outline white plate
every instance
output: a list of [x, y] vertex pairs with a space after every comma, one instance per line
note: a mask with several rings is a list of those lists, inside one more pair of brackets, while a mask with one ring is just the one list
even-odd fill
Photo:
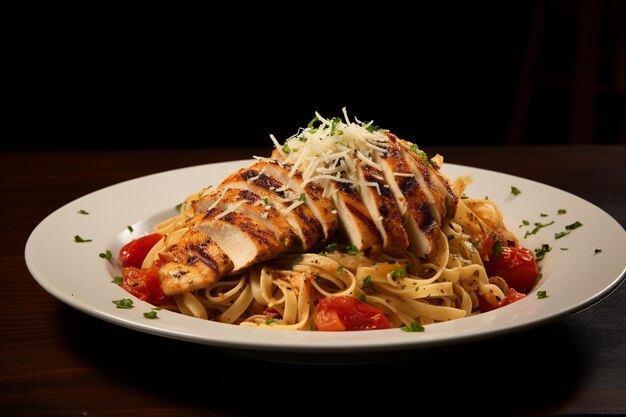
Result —
[[[153, 321], [142, 316], [153, 306], [136, 299], [132, 310], [117, 309], [111, 301], [131, 296], [110, 279], [121, 271], [118, 266], [99, 257], [99, 253], [109, 249], [115, 256], [123, 244], [148, 232], [155, 223], [176, 213], [174, 207], [188, 195], [221, 179], [238, 168], [253, 163], [249, 160], [197, 166], [155, 174], [111, 186], [77, 199], [52, 213], [35, 228], [26, 244], [25, 259], [31, 274], [44, 289], [66, 304], [101, 319], [142, 332], [241, 351], [323, 354], [363, 353], [422, 348], [460, 343], [516, 331], [546, 323], [579, 311], [600, 300], [617, 287], [625, 275], [626, 233], [614, 219], [597, 207], [571, 194], [537, 182], [487, 170], [451, 164], [444, 165], [444, 171], [451, 176], [470, 175], [476, 180], [465, 193], [478, 197], [487, 196], [499, 205], [508, 227], [519, 236], [522, 245], [534, 250], [546, 242], [553, 248], [541, 263], [543, 277], [531, 294], [519, 302], [491, 312], [454, 321], [429, 325], [424, 333], [407, 333], [397, 329], [351, 332], [292, 332], [242, 327], [197, 319], [162, 310]], [[522, 235], [536, 222], [546, 223], [553, 220], [554, 224], [525, 239]], [[564, 238], [555, 240], [554, 235], [576, 220], [584, 224]], [[74, 235], [94, 240], [89, 243], [74, 243]], [[545, 290], [549, 298], [537, 299], [536, 290]], [[523, 192], [515, 196], [509, 191], [514, 185]], [[518, 228], [523, 219], [530, 221], [531, 226]], [[566, 208], [567, 214], [557, 215], [557, 209]], [[80, 209], [88, 210], [89, 215], [77, 214]], [[134, 227], [132, 237], [126, 225]]]

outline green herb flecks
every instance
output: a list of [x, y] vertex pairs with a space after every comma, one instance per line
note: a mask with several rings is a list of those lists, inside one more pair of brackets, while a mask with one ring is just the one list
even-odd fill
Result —
[[401, 328], [402, 331], [409, 332], [424, 332], [424, 327], [420, 324], [415, 321], [413, 321], [406, 326]]
[[282, 147], [282, 151], [287, 154], [289, 154], [291, 152], [291, 148], [286, 144], [285, 143]]
[[579, 221], [577, 221], [569, 225], [566, 225], [565, 228], [567, 230], [574, 230], [584, 225]]
[[455, 234], [450, 234], [446, 236], [448, 241], [453, 240], [455, 238]]
[[543, 224], [538, 222], [534, 223], [535, 227], [530, 231], [528, 231], [525, 233], [524, 238], [526, 238], [531, 235], [535, 235], [539, 230], [543, 228], [551, 225], [555, 223], [554, 219], [553, 221]]
[[430, 163], [427, 154], [419, 148], [416, 144], [410, 143], [409, 148], [410, 151], [417, 154], [422, 160], [425, 165], [429, 167]]
[[551, 251], [553, 249], [547, 244], [542, 244], [542, 246], [541, 247], [534, 250], [535, 254], [535, 259], [538, 261], [542, 260], [545, 256], [545, 254]]
[[555, 236], [554, 234], [555, 239], [559, 239], [569, 234], [571, 232], [569, 231], [562, 231], [564, 232], [555, 233]]
[[364, 304], [366, 301], [366, 295], [364, 294], [360, 294], [358, 297], [359, 301], [363, 302]]
[[130, 233], [132, 234], [134, 230], [132, 226], [128, 225], [127, 228], [129, 232]]
[[99, 257], [104, 259], [109, 260], [112, 258], [112, 254], [110, 250], [107, 249], [105, 252], [101, 253], [99, 253]]
[[537, 291], [536, 296], [537, 294], [537, 298], [542, 299], [546, 298], [548, 297], [547, 292], [548, 291], [542, 290], [541, 291]]
[[372, 279], [371, 275], [369, 275], [365, 277], [363, 281], [362, 289], [367, 287], [371, 287], [372, 285]]
[[277, 322], [278, 321], [274, 318], [268, 318], [270, 319], [266, 319], [265, 323], [266, 325], [270, 325]]
[[115, 304], [117, 308], [122, 309], [130, 309], [134, 307], [133, 302], [134, 301], [128, 298], [124, 298], [122, 299], [111, 301]]
[[407, 274], [406, 269], [404, 268], [398, 268], [400, 269], [396, 269], [390, 272], [390, 276], [393, 278], [401, 278], [406, 276]]
[[306, 202], [304, 201], [306, 201], [306, 197], [305, 193], [301, 193], [298, 199], [298, 201]]
[[516, 196], [520, 194], [521, 194], [521, 190], [518, 188], [514, 186], [511, 186], [511, 193]]
[[596, 248], [595, 250], [594, 248], [594, 254], [597, 254], [602, 252], [602, 249], [600, 249]]
[[562, 215], [567, 213], [567, 210], [565, 209], [558, 209], [557, 212], [558, 215]]
[[357, 247], [353, 245], [348, 245], [346, 248], [346, 253], [350, 255], [357, 255], [358, 253], [359, 252]]
[[338, 124], [341, 123], [341, 119], [337, 117], [336, 117], [331, 120], [330, 135], [331, 136], [335, 135], [336, 129]]
[[151, 311], [145, 312], [144, 311], [143, 316], [148, 319], [158, 319], [157, 312], [158, 311], [153, 310], [149, 310]]
[[179, 204], [175, 206], [175, 210], [180, 213], [182, 207], [182, 203]]
[[81, 209], [76, 212], [79, 214], [84, 215], [88, 215], [91, 214], [87, 211], [83, 209]]
[[79, 243], [83, 243], [92, 242], [92, 239], [85, 239], [78, 235], [75, 235], [74, 238], [74, 242]]
[[303, 256], [299, 254], [294, 258], [295, 263], [298, 263], [302, 262], [303, 258]]
[[123, 280], [123, 277], [121, 276], [114, 276], [113, 280], [110, 282], [117, 284], [117, 285], [121, 285]]

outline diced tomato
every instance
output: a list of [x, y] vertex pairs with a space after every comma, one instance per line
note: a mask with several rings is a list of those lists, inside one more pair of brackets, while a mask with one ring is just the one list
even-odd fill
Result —
[[155, 267], [143, 269], [132, 267], [125, 267], [122, 274], [123, 278], [121, 287], [131, 294], [142, 300], [155, 305], [161, 304], [165, 301], [165, 297], [161, 288], [160, 282], [157, 275], [160, 267]]
[[335, 296], [333, 297], [327, 297], [319, 301], [315, 318], [315, 323], [320, 331], [366, 330], [377, 329], [386, 329], [390, 327], [390, 321], [381, 310], [362, 302], [354, 297], [346, 296]]
[[503, 300], [500, 302], [499, 307], [502, 307], [513, 303], [522, 299], [527, 296], [526, 295], [526, 294], [518, 292], [513, 288], [510, 288], [509, 291]]
[[503, 247], [502, 251], [499, 255], [491, 257], [489, 261], [485, 262], [486, 269], [489, 276], [499, 276], [503, 278], [509, 286], [520, 292], [524, 292], [531, 288], [534, 284], [538, 275], [538, 267], [533, 254], [529, 249], [522, 247]]
[[494, 233], [483, 233], [477, 236], [477, 241], [478, 243], [476, 247], [480, 255], [483, 260], [491, 258], [493, 254], [493, 248], [496, 242], [494, 238]]
[[280, 313], [276, 310], [273, 308], [269, 308], [269, 307], [265, 309], [263, 313], [264, 314], [266, 319], [268, 320], [274, 318], [280, 318]]
[[494, 306], [486, 299], [480, 295], [477, 296], [479, 301], [479, 307], [481, 312], [484, 313], [513, 303], [520, 300], [526, 296], [526, 294], [518, 292], [513, 288], [510, 288], [509, 291], [503, 300], [498, 304]]
[[123, 267], [130, 267], [141, 268], [143, 262], [147, 254], [162, 237], [162, 235], [158, 233], [154, 233], [134, 240], [122, 247], [119, 254]]

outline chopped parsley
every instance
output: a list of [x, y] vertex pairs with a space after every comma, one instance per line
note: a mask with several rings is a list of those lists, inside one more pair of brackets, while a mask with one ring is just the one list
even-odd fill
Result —
[[305, 193], [301, 193], [298, 199], [298, 201], [306, 202], [304, 201], [306, 201], [306, 197]]
[[81, 209], [77, 211], [78, 214], [87, 215], [91, 214], [87, 211], [83, 209]]
[[282, 148], [282, 151], [287, 154], [291, 152], [291, 148], [286, 144], [284, 144]]
[[99, 257], [105, 259], [110, 260], [112, 258], [112, 254], [111, 251], [107, 249], [105, 252], [101, 253], [99, 253]]
[[75, 235], [74, 238], [74, 242], [79, 243], [93, 242], [92, 241], [92, 239], [85, 239], [78, 235]]
[[406, 269], [404, 268], [400, 268], [390, 272], [390, 276], [393, 278], [401, 278], [406, 276], [407, 274]]
[[298, 263], [302, 262], [303, 258], [303, 256], [299, 254], [294, 258], [294, 260], [297, 264]]
[[338, 266], [337, 271], [338, 274], [342, 274], [344, 269], [343, 266], [339, 265], [341, 266]]
[[122, 309], [130, 309], [134, 307], [133, 302], [131, 299], [127, 298], [123, 298], [123, 299], [111, 301], [116, 305], [117, 308]]
[[156, 319], [158, 318], [157, 313], [157, 311], [153, 310], [149, 310], [151, 311], [145, 312], [144, 311], [143, 316], [148, 319]]
[[381, 129], [380, 128], [378, 125], [374, 125], [373, 123], [366, 127], [366, 130], [371, 133], [375, 132]]
[[324, 252], [333, 252], [338, 250], [338, 246], [337, 243], [331, 243], [325, 247]]
[[175, 210], [180, 213], [182, 207], [182, 203], [179, 204], [175, 206]]
[[335, 134], [337, 125], [341, 122], [341, 119], [337, 117], [336, 117], [331, 120], [330, 136], [336, 135]]
[[372, 279], [371, 275], [369, 275], [364, 278], [362, 287], [361, 288], [371, 287], [372, 285]]
[[549, 215], [545, 213], [540, 213], [540, 217], [546, 217]]
[[317, 116], [316, 116], [308, 123], [307, 127], [308, 129], [312, 129], [314, 127], [314, 123], [318, 121], [319, 121], [319, 120]]
[[582, 226], [583, 224], [579, 221], [577, 221], [569, 225], [566, 225], [565, 228], [567, 230], [573, 230], [578, 228]]
[[267, 325], [272, 325], [270, 324], [274, 323], [278, 321], [274, 318], [270, 318], [265, 321], [266, 326]]
[[521, 194], [521, 190], [518, 188], [514, 186], [511, 186], [511, 193], [516, 196], [520, 194]]
[[319, 285], [320, 285], [322, 281], [322, 277], [316, 275], [314, 281], [315, 279], [315, 282]]
[[351, 255], [357, 255], [358, 253], [359, 252], [357, 247], [353, 245], [348, 245], [346, 248], [346, 253], [350, 254]]
[[553, 249], [547, 244], [542, 244], [542, 246], [541, 247], [534, 250], [535, 254], [535, 259], [538, 261], [542, 260], [547, 252], [551, 251]]
[[558, 215], [566, 214], [567, 212], [567, 210], [565, 209], [558, 209], [557, 212]]
[[522, 224], [526, 226], [530, 225], [530, 222], [527, 220], [522, 220]]
[[364, 302], [366, 302], [366, 295], [364, 294], [360, 294], [358, 297], [359, 301]]
[[132, 234], [134, 230], [132, 226], [128, 225], [127, 228], [129, 232], [130, 233]]
[[547, 292], [548, 291], [542, 290], [541, 291], [537, 291], [537, 298], [542, 299], [546, 298], [548, 297]]
[[121, 276], [115, 276], [111, 282], [112, 282], [118, 285], [122, 285], [121, 284], [123, 280], [123, 277]]
[[499, 239], [495, 239], [495, 242], [493, 248], [493, 253], [494, 257], [498, 257], [503, 251], [504, 246], [503, 246], [501, 241]]
[[417, 154], [422, 160], [425, 165], [428, 166], [430, 165], [427, 154], [419, 148], [416, 144], [410, 143], [409, 148], [410, 151]]
[[270, 201], [269, 198], [266, 197], [262, 199], [262, 200], [264, 204], [264, 205], [268, 206], [270, 205]]
[[530, 231], [527, 231], [524, 236], [524, 238], [526, 238], [530, 235], [535, 235], [539, 230], [543, 228], [551, 225], [555, 223], [554, 219], [553, 221], [544, 224], [540, 223], [534, 223], [535, 227]]
[[455, 238], [455, 234], [450, 234], [446, 236], [448, 241], [453, 240]]
[[561, 247], [560, 250], [562, 251], [566, 251], [570, 249], [567, 247]]
[[597, 254], [602, 252], [602, 249], [600, 249], [596, 248], [595, 250], [594, 248], [594, 254]]
[[562, 231], [564, 232], [555, 233], [554, 237], [557, 239], [561, 238], [569, 234], [571, 232], [569, 231]]
[[409, 332], [422, 332], [424, 331], [424, 327], [420, 324], [415, 321], [413, 321], [406, 326], [401, 328], [402, 331]]

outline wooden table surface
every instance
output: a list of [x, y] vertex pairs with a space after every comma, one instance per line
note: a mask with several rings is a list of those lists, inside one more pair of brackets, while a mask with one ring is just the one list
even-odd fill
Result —
[[[252, 359], [209, 347], [145, 334], [104, 322], [62, 304], [37, 285], [24, 264], [24, 246], [32, 229], [51, 212], [73, 199], [112, 184], [152, 173], [192, 165], [267, 155], [270, 149], [209, 149], [189, 150], [116, 151], [0, 154], [1, 227], [0, 252], [0, 416], [192, 416], [296, 414], [307, 411], [340, 415], [365, 412], [382, 403], [392, 416], [403, 410], [418, 416], [427, 406], [436, 406], [443, 412], [474, 410], [488, 414], [626, 414], [626, 285], [621, 286], [601, 302], [573, 316], [545, 326], [487, 340], [426, 351], [416, 351], [394, 362], [327, 366], [283, 364]], [[574, 193], [606, 211], [624, 227], [626, 220], [626, 146], [549, 147], [425, 148], [428, 153], [440, 152], [451, 163], [481, 167], [532, 179]]]

